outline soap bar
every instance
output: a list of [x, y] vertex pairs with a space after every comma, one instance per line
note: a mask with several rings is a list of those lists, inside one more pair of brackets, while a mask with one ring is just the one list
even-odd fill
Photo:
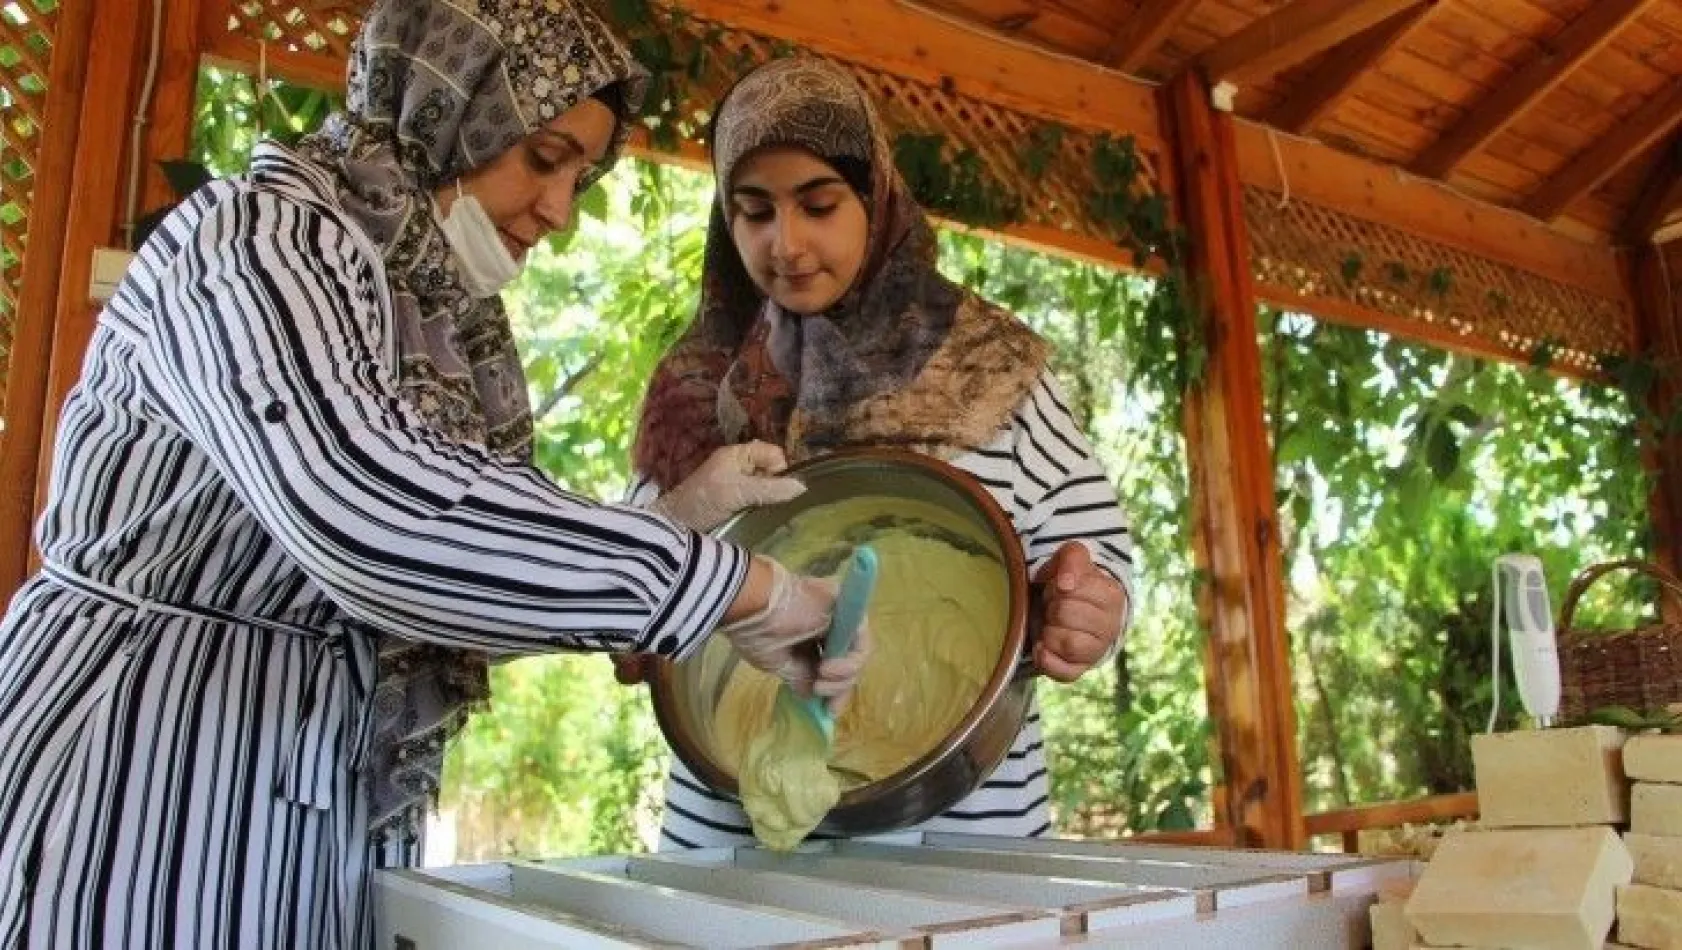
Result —
[[1682, 890], [1682, 838], [1665, 837], [1629, 832], [1624, 835], [1625, 844], [1634, 862], [1633, 883], [1651, 885], [1664, 888]]
[[1615, 916], [1616, 886], [1629, 883], [1634, 865], [1621, 840], [1607, 827], [1472, 831], [1450, 833], [1438, 848], [1406, 906], [1406, 917], [1428, 944], [1440, 946], [1519, 946], [1541, 950], [1598, 950], [1611, 931]]
[[1682, 784], [1682, 734], [1645, 734], [1631, 737], [1624, 746], [1624, 773], [1632, 780], [1678, 784]]
[[1403, 902], [1379, 900], [1369, 908], [1372, 937], [1371, 950], [1408, 950], [1417, 942], [1417, 933], [1406, 919]]
[[1634, 785], [1632, 792], [1630, 830], [1636, 833], [1664, 837], [1682, 837], [1682, 785], [1676, 785], [1641, 782]]
[[1557, 827], [1621, 823], [1626, 820], [1628, 791], [1621, 754], [1626, 734], [1615, 727], [1596, 725], [1577, 728], [1538, 730], [1473, 735], [1471, 744], [1479, 804], [1479, 823], [1486, 828], [1521, 827]]
[[1637, 884], [1617, 888], [1618, 941], [1635, 946], [1668, 950], [1682, 950], [1682, 892]]

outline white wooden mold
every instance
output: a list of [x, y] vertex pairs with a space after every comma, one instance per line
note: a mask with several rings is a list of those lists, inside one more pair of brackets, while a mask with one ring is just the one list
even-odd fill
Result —
[[1384, 879], [1408, 876], [1410, 864], [1353, 857], [1118, 843], [1006, 838], [927, 832], [839, 842], [815, 842], [787, 855], [752, 849], [716, 849], [675, 854], [529, 862], [385, 873], [376, 880], [380, 948], [403, 950], [532, 950], [536, 948], [735, 947], [827, 948], [831, 947], [954, 948], [1152, 947], [1167, 950], [1213, 947], [1345, 950], [1367, 944], [1367, 909]]

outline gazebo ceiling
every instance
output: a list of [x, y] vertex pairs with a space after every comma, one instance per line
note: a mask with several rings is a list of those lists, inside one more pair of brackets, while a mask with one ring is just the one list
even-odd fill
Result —
[[1239, 115], [1442, 181], [1471, 196], [1527, 212], [1581, 237], [1632, 243], [1682, 223], [1679, 131], [1682, 127], [1682, 0], [915, 0], [911, 5], [1097, 65], [1162, 80], [1194, 65], [1237, 85], [1236, 110]]
[[[1392, 165], [1487, 203], [1518, 210], [1590, 243], [1629, 245], [1682, 236], [1682, 0], [891, 0], [904, 14], [887, 17], [838, 0], [657, 0], [729, 24], [742, 17], [767, 36], [798, 20], [796, 41], [850, 33], [850, 49], [867, 62], [892, 46], [896, 68], [926, 80], [949, 71], [987, 76], [990, 63], [945, 61], [970, 45], [931, 35], [949, 24], [1034, 47], [1070, 59], [1030, 78], [1001, 67], [989, 82], [1020, 83], [1023, 100], [1075, 106], [1085, 119], [1136, 130], [1143, 87], [1109, 81], [1124, 73], [1160, 82], [1193, 67], [1235, 86], [1235, 113], [1286, 135], [1306, 136], [1344, 152]], [[227, 3], [246, 17], [279, 17], [318, 29], [328, 53], [341, 56], [348, 37], [332, 25], [353, 22], [367, 0], [201, 0], [207, 10]], [[873, 21], [891, 22], [906, 30], [929, 30], [931, 37], [872, 34]]]

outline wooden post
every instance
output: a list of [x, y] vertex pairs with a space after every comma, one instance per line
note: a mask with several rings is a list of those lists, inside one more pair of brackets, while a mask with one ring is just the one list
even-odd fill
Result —
[[89, 285], [94, 248], [119, 244], [128, 145], [136, 94], [150, 32], [150, 5], [132, 0], [86, 0], [95, 9], [91, 53], [84, 86], [90, 91], [81, 108], [78, 142], [70, 172], [74, 202], [69, 211], [56, 302], [55, 328], [47, 370], [39, 433], [39, 453], [35, 479], [35, 508], [44, 501], [59, 411], [64, 398], [79, 376], [81, 359], [93, 329], [97, 308], [89, 302]]
[[1187, 395], [1185, 422], [1194, 511], [1196, 556], [1208, 580], [1199, 602], [1209, 629], [1206, 675], [1209, 705], [1220, 739], [1226, 819], [1240, 845], [1297, 849], [1304, 845], [1301, 780], [1283, 603], [1284, 593], [1270, 448], [1263, 409], [1256, 301], [1250, 267], [1232, 117], [1210, 108], [1207, 80], [1189, 71], [1163, 88], [1164, 106], [1177, 173], [1179, 214], [1189, 238], [1189, 279], [1205, 324], [1209, 361], [1204, 375]]
[[[1682, 400], [1682, 386], [1675, 375], [1682, 370], [1682, 308], [1677, 308], [1677, 283], [1682, 275], [1660, 258], [1668, 250], [1645, 242], [1634, 249], [1632, 264], [1632, 297], [1636, 306], [1637, 352], [1669, 371], [1660, 373], [1651, 403], [1665, 422]], [[1682, 435], [1667, 435], [1658, 446], [1649, 446], [1643, 456], [1656, 471], [1649, 505], [1654, 534], [1652, 559], [1674, 574], [1682, 575]], [[1682, 620], [1682, 611], [1673, 597], [1660, 597], [1660, 608], [1666, 621]], [[1676, 263], [1682, 255], [1672, 255], [1669, 260]]]
[[0, 603], [9, 598], [27, 574], [33, 521], [36, 509], [34, 486], [39, 459], [43, 405], [46, 397], [47, 371], [54, 338], [55, 308], [63, 260], [61, 251], [71, 210], [72, 179], [93, 34], [93, 3], [75, 3], [61, 7], [48, 72], [41, 150], [37, 160], [29, 214], [28, 242], [33, 252], [26, 251], [6, 382], [5, 435], [0, 441]]
[[[202, 44], [201, 0], [170, 0], [166, 6], [158, 69], [144, 147], [145, 166], [140, 215], [174, 202], [177, 198], [159, 169], [159, 161], [186, 158], [190, 147]], [[209, 5], [220, 8], [221, 4], [213, 2]]]

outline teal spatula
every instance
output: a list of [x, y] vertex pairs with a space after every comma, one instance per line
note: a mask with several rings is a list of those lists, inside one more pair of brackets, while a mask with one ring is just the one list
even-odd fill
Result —
[[[823, 647], [825, 657], [843, 656], [850, 649], [857, 631], [863, 621], [877, 581], [879, 564], [877, 555], [871, 547], [862, 544], [855, 549], [844, 570], [830, 625]], [[834, 743], [834, 720], [825, 699], [815, 696], [791, 696], [821, 732], [827, 743]]]
[[[771, 850], [790, 851], [819, 824], [840, 799], [842, 777], [830, 764], [835, 732], [835, 721], [824, 699], [813, 696], [799, 696], [785, 683], [778, 686], [770, 725], [751, 740], [739, 777], [743, 804], [752, 822], [755, 836]], [[875, 586], [878, 565], [875, 551], [860, 545], [847, 560], [823, 646], [826, 656], [840, 656], [850, 649]], [[870, 777], [851, 772], [845, 776], [856, 782], [868, 782]]]

